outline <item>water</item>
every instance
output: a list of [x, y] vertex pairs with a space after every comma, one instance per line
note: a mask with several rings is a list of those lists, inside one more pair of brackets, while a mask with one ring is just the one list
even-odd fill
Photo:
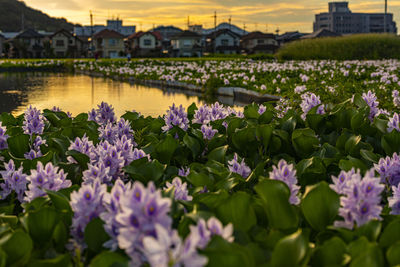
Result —
[[126, 82], [114, 81], [110, 79], [99, 78], [78, 74], [54, 73], [0, 73], [0, 112], [10, 112], [14, 115], [20, 115], [30, 105], [42, 110], [46, 108], [50, 109], [54, 106], [58, 106], [61, 110], [71, 112], [73, 116], [83, 112], [87, 112], [99, 104], [104, 101], [110, 104], [114, 107], [117, 116], [120, 116], [126, 112], [134, 110], [139, 112], [146, 116], [156, 116], [165, 114], [166, 110], [174, 103], [181, 104], [186, 108], [194, 102], [198, 106], [206, 103], [199, 96], [187, 95], [183, 91], [169, 90], [162, 90], [158, 88], [132, 84]]

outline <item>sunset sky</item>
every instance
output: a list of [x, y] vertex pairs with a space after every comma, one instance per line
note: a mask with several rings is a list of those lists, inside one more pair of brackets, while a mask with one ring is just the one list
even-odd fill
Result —
[[[311, 32], [315, 13], [328, 11], [328, 1], [322, 0], [300, 0], [296, 1], [282, 0], [177, 0], [170, 1], [158, 0], [141, 0], [137, 1], [125, 0], [24, 0], [27, 5], [40, 10], [52, 16], [66, 18], [73, 23], [89, 24], [89, 9], [93, 12], [95, 24], [104, 24], [108, 18], [118, 17], [124, 20], [124, 25], [136, 25], [138, 30], [146, 30], [158, 25], [174, 25], [185, 29], [188, 15], [192, 24], [201, 24], [206, 28], [213, 28], [213, 20], [212, 16], [215, 10], [218, 16], [217, 23], [227, 22], [231, 15], [233, 23], [242, 28], [245, 22], [247, 30], [275, 31], [278, 26], [281, 32], [298, 30], [305, 32]], [[352, 0], [349, 8], [354, 12], [384, 12], [384, 0]], [[396, 21], [400, 16], [400, 1], [389, 1], [389, 12], [393, 13]]]

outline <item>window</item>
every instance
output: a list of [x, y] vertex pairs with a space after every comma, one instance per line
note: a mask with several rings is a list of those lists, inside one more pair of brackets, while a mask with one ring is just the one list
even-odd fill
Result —
[[190, 46], [192, 45], [192, 44], [191, 40], [183, 40], [183, 46], [187, 46], [185, 47]]
[[144, 41], [143, 41], [145, 46], [150, 46], [152, 44], [152, 40], [150, 39], [144, 39]]
[[64, 40], [56, 40], [56, 46], [59, 47], [64, 47]]
[[262, 39], [258, 39], [257, 42], [257, 44], [264, 44], [264, 40]]
[[221, 41], [221, 45], [224, 45], [225, 46], [229, 45], [229, 40], [227, 39], [222, 39]]
[[115, 39], [109, 39], [109, 45], [111, 46], [115, 46], [117, 44], [117, 40]]
[[69, 44], [72, 45], [73, 43], [73, 39], [69, 39]]

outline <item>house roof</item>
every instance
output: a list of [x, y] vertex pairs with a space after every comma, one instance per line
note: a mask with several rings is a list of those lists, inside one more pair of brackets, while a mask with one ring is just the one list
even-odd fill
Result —
[[21, 32], [13, 38], [40, 38], [44, 37], [43, 35], [39, 33], [32, 29], [28, 29], [26, 30]]
[[61, 29], [57, 31], [50, 36], [51, 38], [60, 33], [61, 33], [67, 36], [68, 37], [72, 37], [73, 35], [68, 31], [64, 29]]
[[161, 36], [160, 32], [156, 31], [152, 32], [148, 31], [148, 32], [139, 31], [139, 32], [132, 34], [127, 38], [130, 39], [134, 39], [139, 38], [145, 34], [149, 34], [153, 35], [156, 39], [161, 40], [162, 40], [162, 36]]
[[[228, 34], [235, 38], [240, 38], [240, 35], [239, 35], [232, 31], [228, 29], [221, 29], [217, 31], [216, 30], [215, 36], [218, 36], [224, 34]], [[207, 38], [214, 38], [214, 34], [213, 32], [209, 34], [208, 33]]]
[[97, 39], [100, 38], [116, 38], [123, 39], [124, 37], [125, 36], [113, 30], [105, 29], [101, 31], [95, 34], [94, 34], [93, 38]]
[[171, 39], [175, 39], [191, 37], [194, 38], [198, 38], [202, 37], [200, 35], [196, 33], [191, 31], [186, 30], [172, 37]]
[[330, 31], [326, 29], [321, 29], [317, 31], [307, 35], [301, 37], [301, 39], [310, 39], [314, 38], [329, 37], [336, 37], [341, 36], [341, 34]]
[[242, 37], [241, 40], [261, 39], [276, 39], [275, 35], [270, 33], [264, 33], [257, 31], [256, 32], [252, 32]]
[[277, 37], [277, 40], [288, 40], [297, 39], [305, 35], [308, 35], [305, 33], [301, 33], [297, 31], [293, 32], [287, 32]]

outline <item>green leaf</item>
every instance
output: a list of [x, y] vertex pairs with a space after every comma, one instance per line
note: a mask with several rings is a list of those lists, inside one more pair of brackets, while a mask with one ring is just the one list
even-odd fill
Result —
[[70, 156], [78, 163], [82, 170], [84, 170], [88, 169], [88, 163], [90, 162], [90, 158], [85, 154], [79, 152], [75, 150], [70, 150], [66, 152], [67, 157], [68, 156]]
[[376, 220], [372, 220], [367, 223], [359, 227], [356, 231], [359, 236], [363, 236], [367, 237], [369, 241], [375, 242], [378, 238], [381, 232], [382, 227], [382, 223], [380, 221]]
[[297, 129], [293, 131], [292, 136], [292, 140], [293, 146], [298, 156], [304, 158], [310, 156], [313, 151], [317, 148], [320, 143], [313, 130], [308, 128], [303, 128], [305, 129]]
[[7, 139], [7, 141], [10, 153], [15, 156], [19, 158], [24, 158], [24, 154], [30, 151], [30, 136], [25, 134], [19, 134], [21, 135], [12, 136]]
[[381, 143], [382, 147], [387, 155], [391, 155], [395, 152], [399, 152], [400, 150], [400, 132], [394, 131], [391, 132], [383, 136], [382, 135]]
[[56, 226], [59, 221], [59, 216], [57, 212], [53, 209], [49, 207], [44, 207], [36, 211], [28, 213], [28, 220], [27, 218], [29, 233], [33, 240], [39, 244], [42, 245], [49, 241], [51, 238], [54, 230]]
[[253, 226], [257, 223], [255, 214], [253, 209], [251, 205], [251, 197], [249, 194], [240, 191], [235, 193], [228, 198], [225, 202], [218, 206], [217, 211], [218, 216], [224, 224], [233, 223], [234, 229], [238, 230], [247, 231]]
[[47, 195], [49, 196], [53, 204], [56, 209], [61, 215], [64, 221], [67, 225], [70, 225], [72, 221], [73, 212], [69, 203], [69, 199], [64, 195], [59, 192], [52, 191], [46, 190]]
[[388, 247], [394, 244], [398, 241], [400, 240], [400, 219], [396, 219], [388, 224], [384, 229], [382, 234], [380, 237], [379, 241], [379, 245], [382, 247]]
[[250, 119], [257, 119], [261, 116], [260, 115], [258, 112], [258, 106], [257, 106], [254, 104], [250, 105], [247, 105], [244, 109], [244, 114], [245, 118]]
[[267, 151], [270, 142], [272, 138], [273, 128], [271, 125], [261, 125], [257, 127], [257, 136], [264, 146]]
[[368, 104], [366, 102], [359, 93], [358, 93], [354, 95], [354, 100], [353, 100], [355, 105], [360, 108], [363, 108], [368, 106]]
[[28, 262], [33, 246], [32, 241], [28, 234], [19, 229], [5, 237], [0, 240], [0, 244], [2, 249], [7, 256], [7, 262], [6, 266], [9, 266], [13, 264], [22, 266]]
[[386, 255], [386, 257], [391, 267], [392, 266], [396, 266], [400, 265], [400, 242], [398, 242], [394, 244], [387, 250]]
[[295, 211], [295, 207], [290, 204], [289, 201], [290, 193], [289, 189], [285, 183], [281, 181], [265, 179], [255, 186], [256, 191], [263, 201], [263, 206], [267, 214], [268, 220], [272, 228], [281, 229], [287, 229], [296, 228], [298, 224], [298, 217]]
[[372, 243], [368, 244], [367, 249], [360, 253], [359, 256], [355, 257], [352, 261], [350, 265], [350, 267], [375, 267], [384, 266], [384, 260], [382, 252], [378, 245], [374, 244], [375, 243]]
[[272, 120], [274, 117], [274, 113], [271, 111], [267, 109], [258, 119], [259, 123], [262, 124], [269, 124]]
[[192, 137], [187, 134], [186, 134], [183, 139], [184, 144], [191, 150], [193, 157], [193, 159], [195, 159], [199, 156], [202, 151], [201, 152], [201, 147], [199, 142], [196, 138]]
[[345, 171], [349, 171], [353, 168], [363, 170], [361, 171], [366, 171], [368, 168], [365, 163], [361, 160], [360, 159], [349, 156], [348, 155], [348, 159], [343, 159], [339, 161], [339, 168]]
[[318, 184], [310, 187], [307, 187], [306, 192], [301, 203], [301, 208], [304, 215], [308, 223], [315, 229], [319, 231], [323, 231], [327, 226], [332, 224], [338, 212], [340, 206], [339, 195], [331, 189], [330, 189], [328, 184], [326, 182], [322, 182]]
[[189, 175], [188, 175], [186, 179], [193, 185], [197, 187], [202, 187], [207, 186], [207, 188], [211, 188], [214, 183], [214, 181], [213, 177], [201, 172], [199, 173], [193, 170], [192, 169]]
[[172, 136], [168, 134], [164, 140], [163, 140], [157, 145], [155, 150], [157, 154], [157, 159], [162, 163], [170, 164], [169, 163], [174, 153], [178, 146], [177, 142]]
[[360, 155], [361, 155], [363, 159], [367, 160], [373, 163], [378, 163], [378, 162], [380, 158], [381, 157], [371, 151], [363, 149], [360, 150]]
[[207, 156], [208, 160], [214, 160], [221, 163], [225, 163], [225, 156], [228, 148], [227, 144], [226, 146], [224, 146], [216, 148], [210, 152]]
[[313, 259], [314, 266], [341, 266], [344, 260], [344, 255], [347, 251], [345, 243], [338, 237], [334, 237], [327, 241], [321, 246], [317, 247], [316, 251], [314, 252]]
[[69, 254], [63, 254], [51, 259], [35, 260], [29, 262], [28, 267], [67, 267], [72, 266], [71, 257]]
[[115, 252], [107, 251], [101, 253], [94, 258], [93, 259], [90, 264], [91, 267], [107, 267], [115, 265], [122, 266], [128, 266], [129, 260], [128, 258], [122, 255]]
[[99, 218], [95, 218], [90, 221], [87, 225], [84, 232], [84, 238], [85, 242], [88, 246], [88, 248], [92, 250], [94, 252], [99, 252], [104, 249], [103, 244], [110, 239], [107, 233], [105, 232], [104, 227], [104, 222]]
[[291, 235], [285, 237], [280, 240], [277, 244], [272, 254], [271, 266], [298, 266], [305, 257], [307, 253], [308, 249], [308, 238], [303, 234], [300, 228], [298, 231]]
[[131, 164], [123, 168], [126, 173], [130, 174], [131, 178], [135, 179], [133, 180], [138, 180], [145, 184], [146, 184], [150, 181], [157, 181], [162, 177], [167, 166], [167, 165], [162, 164], [156, 160], [153, 160], [149, 163], [147, 158], [142, 158], [132, 162]]

